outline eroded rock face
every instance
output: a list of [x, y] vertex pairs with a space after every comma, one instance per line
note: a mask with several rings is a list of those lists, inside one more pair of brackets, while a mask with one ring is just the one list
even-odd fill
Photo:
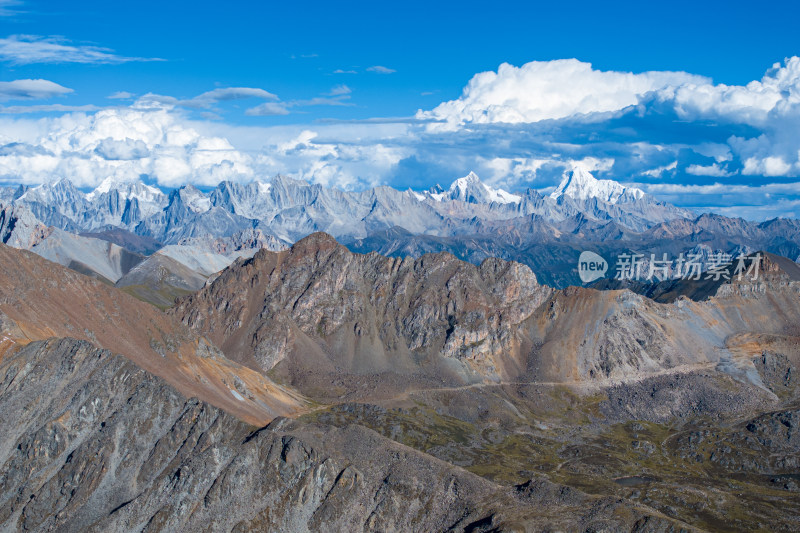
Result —
[[31, 248], [43, 240], [52, 233], [52, 229], [35, 218], [35, 217], [26, 207], [17, 207], [10, 205], [2, 205], [0, 202], [0, 242], [16, 248], [27, 249]]
[[34, 342], [0, 360], [0, 473], [0, 530], [9, 531], [408, 531], [512, 529], [520, 530], [610, 528], [614, 530], [661, 530], [675, 525], [645, 509], [613, 498], [596, 498], [540, 480], [520, 488], [504, 487], [390, 441], [360, 426], [339, 429], [279, 419], [262, 429], [255, 428], [200, 400], [187, 399], [169, 385], [123, 358], [70, 338]]
[[305, 343], [328, 355], [320, 362], [352, 373], [391, 372], [416, 372], [419, 358], [450, 359], [461, 373], [497, 379], [507, 375], [508, 354], [519, 353], [519, 342], [513, 328], [530, 315], [553, 290], [538, 284], [528, 266], [491, 258], [477, 267], [447, 254], [435, 254], [416, 259], [385, 258], [376, 254], [354, 255], [326, 234], [314, 234], [283, 253], [259, 252], [252, 260], [237, 263], [203, 291], [180, 302], [173, 312], [194, 329], [206, 332], [230, 356], [267, 372], [293, 352], [306, 349]]

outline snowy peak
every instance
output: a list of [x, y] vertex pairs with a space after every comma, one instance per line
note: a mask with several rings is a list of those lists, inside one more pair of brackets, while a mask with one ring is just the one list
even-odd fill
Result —
[[449, 190], [450, 194], [463, 194], [468, 191], [483, 188], [483, 184], [475, 172], [470, 172], [467, 176], [457, 179], [450, 185]]
[[73, 185], [71, 181], [65, 178], [60, 178], [29, 189], [17, 199], [30, 202], [35, 201], [45, 204], [53, 204], [57, 205], [65, 202], [71, 204], [79, 202], [83, 199], [83, 194]]
[[152, 203], [161, 204], [166, 197], [163, 192], [155, 187], [150, 186], [138, 180], [126, 180], [113, 177], [107, 177], [91, 192], [86, 195], [86, 200], [93, 201], [112, 191], [117, 191], [121, 199], [136, 199], [141, 203]]
[[521, 197], [507, 192], [501, 189], [495, 189], [483, 183], [474, 172], [470, 172], [467, 176], [455, 180], [450, 186], [448, 190], [435, 193], [433, 192], [429, 193], [432, 198], [437, 201], [450, 200], [456, 200], [468, 203], [487, 204], [494, 202], [501, 203], [517, 203], [521, 201]]
[[180, 188], [173, 194], [177, 196], [177, 200], [183, 205], [191, 211], [195, 213], [202, 213], [211, 210], [211, 199], [201, 191], [192, 185], [190, 184]]
[[598, 180], [588, 171], [580, 167], [574, 167], [573, 169], [565, 173], [560, 185], [551, 193], [550, 197], [556, 199], [566, 196], [574, 199], [583, 201], [595, 198], [607, 203], [614, 204], [621, 200], [638, 200], [644, 197], [645, 193], [640, 189], [632, 187], [626, 187], [612, 180]]

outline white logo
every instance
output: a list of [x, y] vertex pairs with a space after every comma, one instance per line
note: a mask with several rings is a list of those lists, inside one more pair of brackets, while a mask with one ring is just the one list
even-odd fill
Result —
[[583, 283], [589, 283], [603, 277], [608, 269], [608, 263], [602, 256], [590, 251], [585, 251], [580, 254], [578, 265], [578, 273]]

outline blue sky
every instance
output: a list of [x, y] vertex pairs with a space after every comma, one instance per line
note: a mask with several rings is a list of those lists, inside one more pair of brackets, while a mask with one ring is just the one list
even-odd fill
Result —
[[797, 2], [672, 2], [668, 4], [621, 2], [478, 3], [460, 2], [349, 3], [207, 2], [49, 2], [0, 0], [0, 182], [39, 182], [59, 173], [88, 188], [110, 175], [125, 177], [143, 175], [166, 187], [188, 182], [209, 186], [217, 179], [266, 179], [279, 172], [343, 188], [361, 188], [383, 183], [423, 188], [476, 170], [484, 180], [509, 189], [550, 189], [569, 165], [583, 164], [598, 176], [634, 184], [669, 201], [697, 209], [762, 218], [800, 215], [800, 117], [800, 64], [790, 59], [800, 54]]

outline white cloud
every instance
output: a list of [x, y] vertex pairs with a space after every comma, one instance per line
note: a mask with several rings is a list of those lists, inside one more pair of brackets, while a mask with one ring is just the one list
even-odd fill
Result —
[[408, 149], [385, 145], [378, 140], [360, 144], [338, 141], [328, 141], [321, 139], [319, 132], [306, 129], [301, 131], [294, 137], [284, 141], [280, 140], [265, 147], [265, 153], [270, 155], [272, 167], [281, 173], [324, 185], [347, 189], [355, 189], [382, 184], [398, 162], [410, 153]]
[[366, 69], [367, 71], [380, 74], [389, 74], [394, 73], [397, 71], [394, 69], [388, 68], [384, 66], [378, 65], [374, 65], [376, 66], [371, 66]]
[[107, 97], [109, 99], [131, 99], [135, 97], [136, 95], [132, 93], [125, 91], [119, 91], [112, 94]]
[[733, 173], [725, 169], [715, 162], [711, 166], [704, 166], [693, 164], [686, 168], [686, 172], [693, 175], [701, 176], [724, 177], [731, 176]]
[[792, 165], [788, 163], [780, 156], [770, 156], [762, 158], [750, 157], [745, 160], [742, 174], [747, 175], [779, 176], [796, 175], [797, 171], [792, 169]]
[[97, 154], [107, 160], [134, 160], [143, 158], [148, 156], [150, 152], [146, 144], [140, 139], [135, 140], [128, 138], [120, 140], [109, 137], [100, 141], [94, 151]]
[[[212, 186], [223, 180], [244, 181], [269, 178], [277, 173], [341, 188], [357, 189], [382, 183], [395, 165], [409, 153], [409, 149], [384, 145], [380, 140], [380, 133], [386, 130], [402, 131], [406, 125], [378, 126], [324, 126], [317, 129], [228, 127], [222, 125], [188, 120], [178, 110], [161, 107], [114, 108], [102, 109], [93, 115], [69, 114], [52, 119], [0, 121], [0, 182], [42, 183], [57, 177], [66, 177], [80, 187], [94, 187], [109, 176], [124, 179], [133, 179], [147, 174], [160, 185], [170, 187], [191, 183]], [[242, 147], [236, 147], [228, 140], [226, 132], [241, 142]], [[331, 139], [323, 139], [320, 131], [331, 133]], [[258, 140], [257, 149], [247, 146]]]
[[15, 7], [20, 5], [23, 3], [18, 0], [0, 0], [0, 17], [5, 16], [14, 16], [20, 13]]
[[273, 116], [288, 115], [289, 111], [283, 103], [271, 102], [267, 102], [248, 109], [244, 113], [249, 116]]
[[59, 112], [63, 113], [74, 112], [90, 112], [99, 110], [101, 108], [92, 104], [80, 105], [46, 104], [41, 105], [9, 106], [0, 106], [0, 114], [5, 114], [16, 115], [38, 113], [46, 113]]
[[18, 138], [3, 140], [32, 145], [36, 150], [10, 150], [0, 155], [0, 176], [6, 181], [40, 183], [56, 177], [66, 177], [79, 186], [93, 187], [109, 176], [130, 179], [149, 174], [163, 186], [176, 186], [191, 182], [201, 185], [216, 185], [221, 179], [244, 180], [253, 179], [254, 173], [250, 156], [237, 150], [226, 140], [218, 137], [201, 135], [179, 114], [162, 109], [110, 108], [99, 111], [93, 115], [71, 114], [38, 122], [43, 131], [37, 133], [33, 128], [19, 128]]
[[589, 156], [578, 160], [568, 160], [567, 163], [568, 167], [579, 167], [589, 172], [607, 171], [611, 169], [615, 161], [613, 158], [601, 158]]
[[678, 163], [677, 160], [667, 165], [660, 166], [655, 168], [644, 171], [642, 174], [653, 177], [661, 177], [663, 173], [674, 171], [677, 167]]
[[[278, 173], [342, 188], [355, 189], [382, 184], [420, 187], [446, 181], [474, 170], [490, 184], [514, 192], [530, 186], [542, 191], [557, 183], [564, 168], [576, 163], [611, 179], [635, 185], [665, 200], [688, 206], [768, 205], [783, 198], [785, 210], [794, 209], [793, 199], [800, 198], [796, 183], [787, 184], [784, 177], [800, 175], [800, 104], [797, 100], [798, 60], [792, 59], [783, 67], [775, 66], [759, 81], [741, 86], [718, 86], [704, 78], [682, 73], [625, 73], [597, 71], [578, 61], [549, 62], [531, 67], [501, 67], [497, 73], [477, 74], [460, 98], [412, 118], [385, 119], [260, 127], [191, 120], [187, 117], [219, 112], [214, 104], [234, 98], [262, 98], [245, 112], [249, 115], [285, 115], [307, 105], [349, 105], [347, 86], [335, 86], [327, 93], [305, 100], [281, 100], [271, 93], [258, 88], [221, 88], [184, 100], [167, 96], [145, 95], [128, 108], [107, 108], [89, 116], [79, 113], [39, 120], [0, 117], [0, 181], [36, 183], [58, 176], [68, 177], [80, 185], [93, 186], [107, 176], [135, 177], [146, 173], [165, 186], [185, 184], [212, 185], [223, 179], [243, 181], [266, 179]], [[0, 107], [0, 113], [71, 109], [67, 106]], [[449, 120], [449, 129], [436, 129], [431, 120]], [[747, 212], [768, 213], [766, 206]]]
[[337, 69], [332, 72], [335, 74], [356, 74], [359, 73], [355, 70], [349, 69], [351, 70]]
[[189, 100], [180, 101], [181, 105], [188, 106], [209, 107], [218, 102], [254, 98], [269, 100], [278, 100], [277, 96], [263, 89], [258, 88], [240, 87], [232, 87], [228, 88], [220, 88], [205, 92]]
[[330, 96], [336, 96], [347, 95], [352, 93], [352, 89], [344, 84], [340, 84], [333, 87], [328, 94]]
[[194, 109], [212, 109], [214, 105], [220, 102], [255, 98], [266, 100], [278, 100], [278, 96], [261, 88], [241, 87], [230, 87], [226, 88], [218, 88], [187, 99], [181, 99], [171, 96], [148, 93], [137, 99], [134, 105], [141, 108], [168, 108], [174, 106], [179, 106]]
[[550, 159], [542, 159], [519, 157], [513, 158], [497, 157], [486, 161], [481, 165], [480, 172], [480, 176], [486, 176], [486, 181], [489, 185], [518, 189], [520, 183], [529, 183], [535, 181], [539, 170], [546, 165], [554, 162]]
[[681, 72], [647, 72], [639, 74], [621, 72], [593, 70], [591, 64], [572, 59], [550, 61], [534, 61], [518, 67], [505, 63], [499, 66], [497, 73], [490, 71], [477, 74], [470, 80], [459, 99], [442, 103], [431, 111], [418, 113], [418, 117], [445, 120], [452, 126], [465, 123], [520, 123], [568, 117], [577, 114], [615, 111], [637, 103], [641, 95], [670, 86], [676, 86], [688, 83], [706, 83], [708, 79]]
[[762, 125], [771, 118], [770, 114], [779, 115], [790, 113], [800, 102], [800, 57], [786, 58], [784, 66], [776, 62], [765, 74], [760, 81], [753, 81], [744, 86], [714, 85], [709, 82], [700, 84], [692, 83], [660, 90], [657, 94], [657, 99], [670, 103], [681, 118], [693, 120], [700, 118], [723, 118], [740, 123]]
[[19, 65], [39, 63], [88, 63], [111, 64], [135, 61], [163, 61], [162, 59], [156, 58], [129, 57], [118, 55], [109, 49], [90, 45], [76, 45], [58, 37], [47, 37], [32, 35], [13, 35], [6, 38], [0, 39], [0, 61], [4, 61]]
[[0, 82], [0, 101], [16, 99], [46, 99], [58, 96], [62, 96], [73, 92], [73, 90], [48, 80], [40, 79], [21, 79], [8, 82]]

